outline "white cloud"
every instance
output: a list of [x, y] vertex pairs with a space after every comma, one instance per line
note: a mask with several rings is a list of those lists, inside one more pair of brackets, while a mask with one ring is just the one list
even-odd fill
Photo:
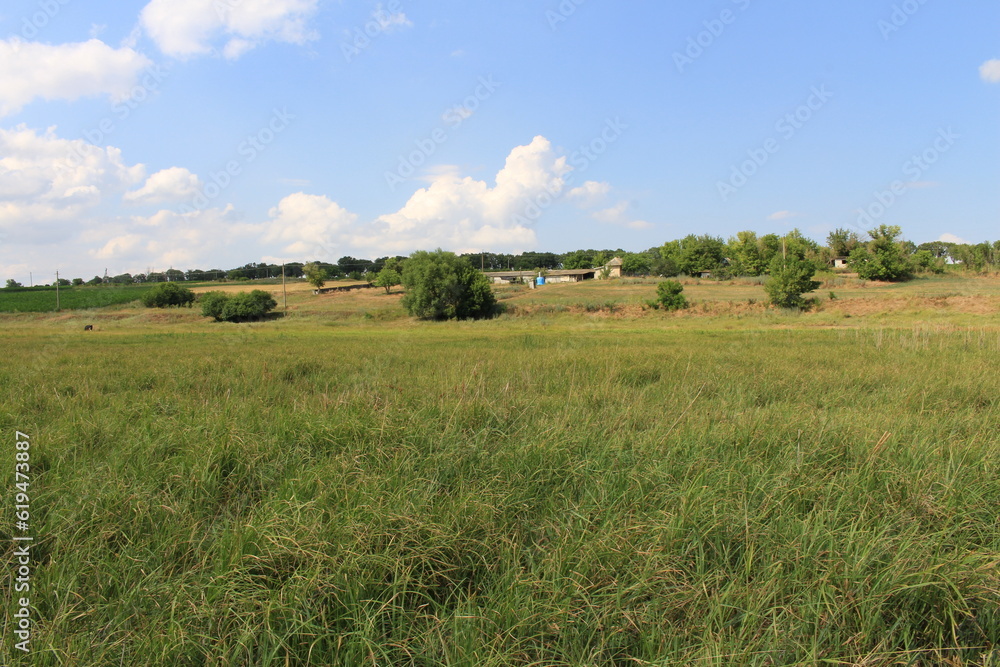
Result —
[[108, 221], [92, 222], [79, 236], [80, 245], [90, 246], [87, 252], [89, 256], [115, 268], [113, 273], [145, 271], [147, 267], [170, 268], [208, 268], [245, 262], [246, 245], [234, 255], [225, 257], [229, 248], [240, 248], [240, 243], [253, 240], [259, 233], [259, 226], [249, 225], [240, 220], [233, 207], [229, 205], [225, 208], [211, 208], [182, 213], [170, 210], [162, 210], [148, 217], [136, 216]]
[[7, 40], [0, 40], [0, 117], [15, 113], [36, 98], [74, 100], [82, 97], [106, 94], [117, 100], [128, 98], [142, 71], [153, 64], [146, 56], [126, 47], [115, 49], [95, 38], [86, 42], [55, 45], [27, 42], [15, 37]]
[[235, 59], [259, 45], [271, 41], [300, 44], [317, 39], [319, 35], [307, 25], [318, 7], [318, 0], [152, 0], [141, 12], [140, 23], [161, 51], [170, 56], [183, 58], [214, 53], [220, 50], [226, 58]]
[[343, 243], [351, 237], [351, 229], [357, 221], [357, 216], [324, 196], [308, 195], [300, 192], [286, 197], [275, 207], [270, 210], [271, 223], [267, 224], [264, 239], [265, 243], [282, 243], [281, 251], [291, 257], [333, 260], [334, 245]]
[[202, 182], [197, 176], [184, 168], [178, 167], [172, 167], [158, 172], [150, 176], [140, 189], [124, 193], [123, 201], [138, 204], [151, 204], [167, 202], [180, 202], [191, 199], [202, 190]]
[[610, 192], [612, 188], [608, 182], [587, 181], [584, 184], [569, 191], [567, 197], [582, 208], [592, 208], [600, 204]]
[[953, 234], [949, 233], [945, 233], [939, 237], [938, 241], [942, 242], [960, 244], [967, 244], [967, 241]]
[[794, 212], [786, 210], [782, 210], [774, 213], [768, 216], [766, 220], [773, 221], [779, 221], [793, 218], [798, 216], [798, 214]]
[[980, 76], [985, 81], [989, 83], [1000, 83], [1000, 59], [991, 59], [982, 64], [979, 69]]
[[145, 177], [144, 165], [129, 165], [124, 162], [120, 150], [112, 147], [98, 148], [82, 140], [68, 140], [57, 137], [54, 128], [49, 128], [43, 135], [22, 125], [12, 129], [0, 129], [0, 229], [21, 232], [24, 225], [73, 220], [102, 201], [106, 195], [121, 192], [141, 182]]
[[603, 223], [616, 225], [635, 230], [643, 230], [652, 228], [654, 226], [647, 221], [631, 219], [628, 213], [631, 207], [630, 201], [622, 200], [612, 207], [596, 211], [590, 215], [596, 220]]
[[565, 157], [557, 156], [548, 140], [538, 135], [530, 144], [514, 148], [496, 177], [494, 186], [457, 173], [454, 168], [436, 168], [428, 186], [415, 192], [399, 211], [381, 216], [369, 223], [357, 224], [357, 217], [326, 197], [298, 193], [285, 198], [270, 213], [271, 221], [265, 225], [263, 242], [282, 244], [281, 251], [291, 256], [328, 257], [347, 251], [385, 254], [406, 253], [419, 249], [442, 247], [462, 252], [486, 248], [515, 250], [533, 247], [537, 241], [530, 223], [530, 210], [543, 198], [552, 199], [562, 192], [569, 169]]

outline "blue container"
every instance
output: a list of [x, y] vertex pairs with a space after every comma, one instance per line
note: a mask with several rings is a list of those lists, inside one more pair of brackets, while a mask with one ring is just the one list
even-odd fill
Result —
[[539, 276], [536, 280], [536, 285], [541, 286], [545, 285], [545, 279], [543, 276]]

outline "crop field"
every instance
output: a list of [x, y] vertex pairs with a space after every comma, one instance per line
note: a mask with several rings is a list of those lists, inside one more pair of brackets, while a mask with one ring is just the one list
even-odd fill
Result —
[[[22, 659], [11, 647], [16, 595], [4, 597], [4, 648], [10, 665], [672, 666], [677, 665], [1000, 665], [1000, 279], [947, 276], [891, 286], [842, 283], [820, 289], [817, 309], [803, 314], [766, 309], [759, 284], [692, 282], [685, 289], [693, 308], [675, 315], [643, 308], [655, 281], [498, 289], [506, 314], [482, 322], [424, 323], [404, 316], [396, 289], [316, 296], [303, 289], [289, 291], [287, 315], [253, 324], [212, 323], [195, 309], [152, 311], [133, 304], [70, 313], [0, 314], [0, 420], [4, 437], [5, 519], [0, 528], [7, 563], [14, 563], [14, 433], [30, 435], [32, 656]], [[16, 570], [8, 564], [1, 589], [12, 591]]]
[[[137, 285], [135, 286], [95, 286], [63, 287], [59, 288], [58, 303], [61, 309], [70, 310], [100, 308], [128, 303], [139, 300], [145, 291], [151, 289], [151, 285]], [[12, 313], [21, 312], [52, 312], [57, 309], [56, 287], [5, 289], [0, 290], [0, 312]]]

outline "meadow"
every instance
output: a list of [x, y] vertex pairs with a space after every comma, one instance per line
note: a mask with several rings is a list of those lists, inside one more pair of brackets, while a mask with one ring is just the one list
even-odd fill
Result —
[[[11, 649], [13, 566], [4, 571], [4, 649], [11, 665], [440, 665], [467, 666], [866, 665], [1000, 666], [1000, 376], [1000, 279], [948, 276], [893, 286], [841, 284], [822, 290], [814, 313], [768, 310], [760, 285], [692, 283], [685, 289], [695, 306], [677, 315], [642, 309], [656, 283], [639, 281], [499, 290], [508, 313], [488, 322], [424, 323], [405, 317], [394, 294], [376, 290], [318, 297], [301, 288], [289, 292], [289, 313], [272, 321], [240, 325], [211, 323], [193, 310], [150, 311], [134, 304], [73, 313], [0, 315], [0, 407], [8, 485], [13, 481], [15, 429], [31, 435], [32, 611], [36, 623], [29, 657]], [[6, 492], [1, 539], [12, 563], [13, 492]]]

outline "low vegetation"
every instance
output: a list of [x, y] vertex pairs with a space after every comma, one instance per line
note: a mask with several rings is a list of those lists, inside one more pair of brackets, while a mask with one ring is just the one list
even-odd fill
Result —
[[684, 286], [678, 281], [669, 280], [660, 283], [657, 287], [657, 298], [649, 303], [651, 306], [669, 311], [681, 310], [688, 306], [687, 298], [683, 295]]
[[199, 300], [202, 310], [202, 314], [207, 317], [213, 317], [216, 321], [241, 322], [260, 320], [276, 307], [277, 303], [268, 291], [254, 290], [253, 291], [230, 294], [222, 292], [210, 292], [202, 294]]
[[142, 303], [147, 307], [163, 308], [173, 306], [191, 306], [195, 300], [195, 295], [191, 290], [176, 283], [169, 282], [157, 284], [142, 295]]

